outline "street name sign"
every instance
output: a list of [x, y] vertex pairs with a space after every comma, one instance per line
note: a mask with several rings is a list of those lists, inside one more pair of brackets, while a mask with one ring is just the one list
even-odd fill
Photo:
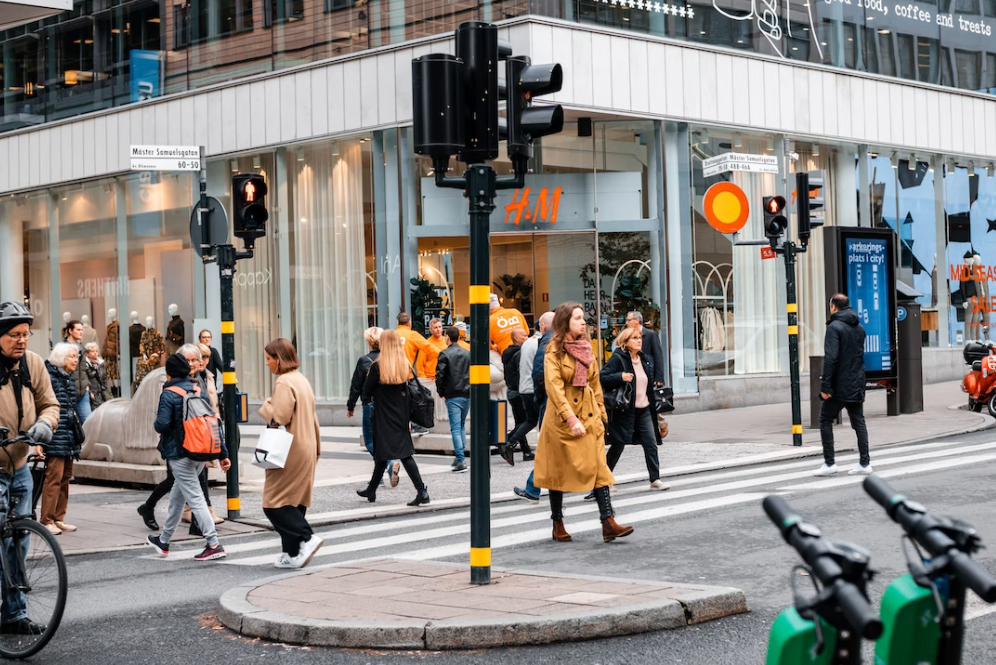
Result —
[[734, 153], [730, 152], [703, 160], [703, 176], [708, 177], [727, 172], [744, 172], [778, 174], [778, 158], [773, 155], [765, 155]]
[[130, 150], [130, 156], [131, 170], [140, 171], [200, 171], [201, 165], [200, 146], [169, 146], [131, 145]]

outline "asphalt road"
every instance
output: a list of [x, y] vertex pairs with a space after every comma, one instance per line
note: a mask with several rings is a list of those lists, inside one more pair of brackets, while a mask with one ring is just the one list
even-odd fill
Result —
[[[219, 595], [235, 585], [275, 574], [268, 566], [202, 564], [189, 560], [155, 560], [138, 551], [75, 557], [70, 560], [70, 598], [62, 628], [50, 645], [34, 661], [59, 665], [122, 662], [132, 664], [302, 662], [334, 661], [345, 665], [386, 662], [503, 663], [621, 663], [762, 664], [768, 628], [779, 611], [790, 603], [789, 573], [798, 560], [764, 516], [757, 497], [774, 490], [800, 486], [786, 493], [791, 506], [828, 535], [871, 549], [873, 567], [881, 572], [869, 589], [877, 599], [889, 581], [905, 571], [898, 529], [855, 483], [824, 488], [812, 485], [813, 479], [782, 480], [779, 464], [749, 472], [756, 477], [773, 476], [770, 484], [726, 491], [727, 497], [749, 492], [747, 500], [639, 520], [634, 536], [611, 545], [602, 544], [595, 533], [581, 534], [574, 544], [557, 544], [545, 540], [495, 549], [495, 566], [741, 587], [745, 591], [752, 613], [679, 630], [601, 641], [502, 650], [449, 653], [427, 652], [387, 652], [305, 649], [240, 638], [218, 625], [215, 615]], [[932, 470], [979, 453], [960, 449], [953, 455], [910, 462], [904, 466], [921, 470], [888, 478], [892, 484], [936, 513], [953, 515], [973, 523], [990, 548], [976, 558], [996, 576], [996, 520], [991, 507], [996, 488], [996, 459]], [[963, 663], [996, 663], [996, 612], [980, 603], [969, 607], [978, 617], [970, 619]], [[671, 490], [669, 494], [688, 489], [709, 498], [710, 486], [727, 481], [705, 474]], [[387, 532], [400, 538], [424, 529], [406, 526], [402, 517]], [[992, 432], [956, 438], [965, 445], [993, 442]], [[616, 508], [620, 523], [644, 508], [640, 504]], [[910, 447], [892, 457], [942, 450], [942, 446]], [[251, 547], [274, 535], [264, 534], [231, 541]], [[872, 453], [882, 472], [900, 467]], [[356, 553], [344, 553], [321, 563], [357, 557]], [[365, 549], [363, 556], [377, 556], [381, 550]], [[547, 511], [546, 500], [535, 512]]]

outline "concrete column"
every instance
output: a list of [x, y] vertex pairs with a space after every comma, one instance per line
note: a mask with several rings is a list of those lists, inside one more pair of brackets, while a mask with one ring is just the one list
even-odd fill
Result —
[[12, 301], [23, 302], [24, 292], [23, 221], [15, 217], [17, 209], [15, 205], [8, 205], [5, 212], [0, 215], [0, 247], [5, 248], [4, 259], [0, 263], [0, 302]]
[[933, 168], [935, 237], [936, 241], [936, 254], [935, 263], [937, 271], [937, 299], [938, 321], [937, 341], [940, 348], [946, 348], [951, 346], [953, 336], [949, 331], [950, 303], [950, 287], [948, 283], [949, 272], [948, 261], [944, 190], [944, 163], [942, 155], [934, 155], [932, 160]]

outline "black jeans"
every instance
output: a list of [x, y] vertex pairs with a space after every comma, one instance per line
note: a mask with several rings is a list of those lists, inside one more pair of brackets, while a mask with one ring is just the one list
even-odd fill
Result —
[[525, 421], [527, 417], [524, 405], [524, 398], [516, 391], [508, 391], [508, 401], [512, 409], [513, 416], [515, 425], [513, 431], [519, 428], [521, 424]]
[[278, 508], [263, 508], [263, 512], [273, 525], [276, 531], [280, 534], [282, 543], [282, 551], [292, 558], [300, 554], [300, 545], [310, 539], [313, 534], [313, 530], [305, 518], [307, 508], [303, 506], [293, 506], [289, 505]]
[[[655, 417], [650, 407], [636, 409], [633, 435], [634, 439], [638, 437], [643, 448], [650, 482], [654, 482], [660, 478], [659, 466], [659, 459], [654, 428]], [[607, 461], [610, 471], [614, 469], [624, 450], [627, 442], [612, 442], [607, 454]]]
[[[423, 482], [416, 461], [410, 456], [399, 460], [403, 466], [407, 474], [418, 491], [424, 490], [425, 486]], [[376, 461], [371, 481], [369, 487], [373, 489], [377, 487], [387, 468], [387, 461]]]
[[508, 435], [508, 440], [513, 443], [526, 440], [526, 435], [537, 426], [539, 417], [539, 410], [532, 394], [520, 394], [518, 398], [522, 405], [525, 415], [522, 420], [516, 415], [516, 426], [512, 433]]
[[[169, 494], [175, 481], [174, 477], [167, 461], [167, 475], [165, 479], [154, 488], [146, 502], [147, 506], [154, 510], [159, 501], [165, 496]], [[199, 476], [200, 483], [207, 505], [211, 507], [211, 503], [208, 484], [208, 472], [206, 467]]]
[[843, 408], [847, 410], [851, 426], [856, 431], [859, 453], [859, 462], [862, 467], [870, 464], [868, 435], [863, 410], [863, 403], [859, 402], [847, 403], [839, 401], [831, 397], [822, 403], [820, 418], [820, 430], [825, 462], [829, 467], [835, 464], [833, 429], [833, 424]]

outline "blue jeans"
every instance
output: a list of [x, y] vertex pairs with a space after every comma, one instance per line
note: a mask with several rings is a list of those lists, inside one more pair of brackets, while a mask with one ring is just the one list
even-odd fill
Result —
[[[535, 486], [533, 481], [534, 477], [533, 472], [531, 472], [528, 478], [524, 489], [525, 493], [532, 497], [537, 498], [541, 497], [541, 490]], [[545, 415], [546, 403], [545, 400], [539, 407], [538, 411], [539, 413], [538, 424], [541, 428], [543, 416]]]
[[[29, 466], [26, 464], [12, 474], [8, 474], [0, 471], [0, 486], [8, 495], [8, 503], [15, 498], [19, 500], [16, 510], [16, 514], [22, 516], [31, 516], [31, 499], [33, 487], [33, 482]], [[27, 617], [26, 600], [24, 594], [19, 591], [9, 591], [4, 584], [2, 603], [0, 610], [0, 622], [8, 623]], [[30, 544], [30, 537], [21, 538], [16, 552], [13, 539], [7, 540], [4, 544], [8, 560], [14, 560], [19, 556], [22, 562], [26, 560]]]
[[464, 452], [466, 444], [465, 422], [470, 406], [470, 400], [466, 397], [453, 397], [446, 399], [446, 404], [455, 455], [455, 460], [457, 464], [462, 464], [465, 460]]
[[79, 399], [76, 406], [77, 414], [82, 424], [92, 413], [89, 390], [84, 390], [84, 394]]
[[[372, 417], [374, 408], [372, 403], [362, 405], [363, 412], [362, 419], [362, 435], [364, 440], [364, 444], [369, 453], [374, 457], [374, 445], [372, 425]], [[390, 472], [394, 469], [390, 459], [387, 463], [387, 468]]]

